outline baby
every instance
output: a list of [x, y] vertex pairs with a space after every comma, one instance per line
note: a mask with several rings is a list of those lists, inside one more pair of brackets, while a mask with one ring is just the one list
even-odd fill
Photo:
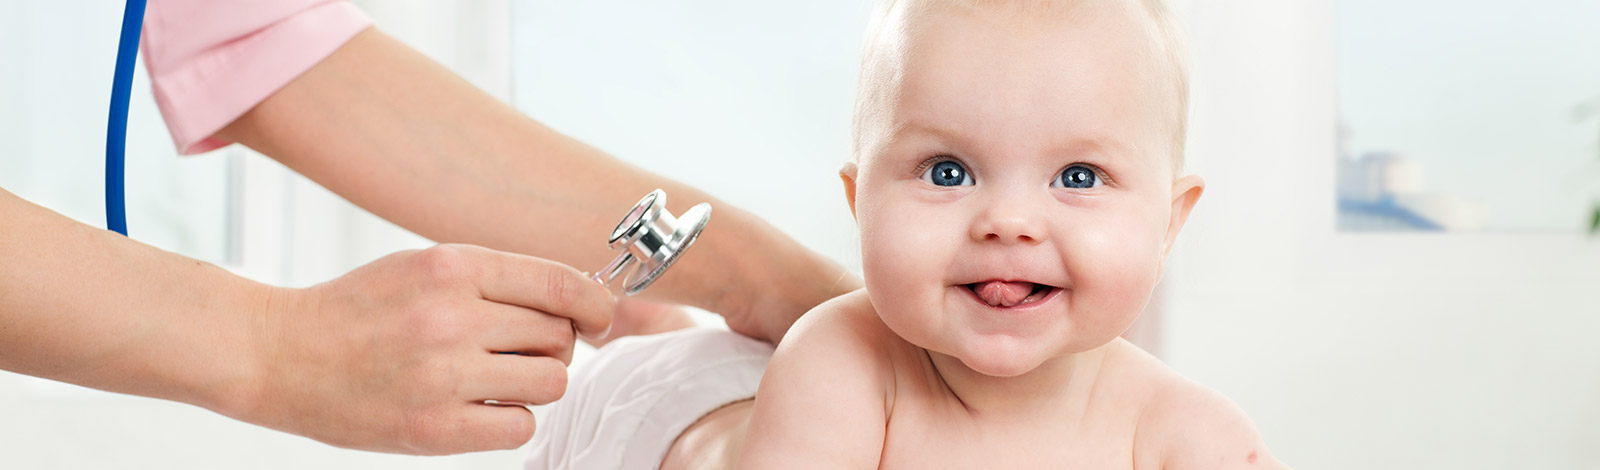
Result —
[[[619, 429], [655, 431], [673, 442], [644, 450], [639, 461], [673, 467], [808, 468], [1280, 468], [1249, 419], [1228, 399], [1175, 373], [1120, 336], [1145, 307], [1182, 225], [1204, 189], [1200, 177], [1181, 176], [1187, 94], [1184, 45], [1169, 13], [1159, 0], [901, 0], [888, 5], [868, 36], [856, 113], [856, 160], [841, 171], [847, 199], [860, 227], [866, 289], [827, 302], [802, 317], [766, 363], [764, 349], [749, 344], [699, 353], [744, 362], [744, 372], [766, 365], [754, 401], [715, 400], [720, 409], [694, 411], [694, 424], [663, 425], [673, 419], [638, 419]], [[629, 376], [710, 363], [654, 364], [669, 357], [642, 340], [602, 354], [617, 359], [636, 349]], [[706, 393], [631, 398], [620, 402], [681, 403]], [[663, 414], [658, 410], [554, 419], [558, 422], [592, 422], [602, 416]], [[685, 388], [659, 380], [662, 389]]]
[[802, 318], [779, 346], [760, 384], [740, 468], [1282, 468], [1267, 450], [1250, 420], [1225, 397], [1179, 376], [1144, 351], [1118, 337], [1142, 311], [1162, 271], [1170, 249], [1204, 186], [1199, 177], [1181, 176], [1187, 92], [1183, 45], [1169, 14], [1157, 0], [1004, 1], [906, 0], [892, 5], [868, 39], [856, 117], [856, 161], [842, 172], [847, 199], [860, 227], [866, 289], [825, 303]]

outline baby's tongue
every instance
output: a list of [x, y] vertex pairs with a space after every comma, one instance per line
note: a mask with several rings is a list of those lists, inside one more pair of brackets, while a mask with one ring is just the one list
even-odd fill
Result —
[[1031, 294], [1034, 284], [1026, 282], [989, 281], [973, 284], [972, 289], [979, 297], [992, 306], [1007, 307], [1015, 306], [1020, 303]]

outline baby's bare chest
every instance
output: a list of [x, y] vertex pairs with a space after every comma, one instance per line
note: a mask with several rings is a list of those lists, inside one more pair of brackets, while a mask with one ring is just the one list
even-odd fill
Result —
[[1101, 469], [1135, 469], [1146, 465], [1136, 465], [1134, 421], [1107, 417], [1082, 418], [1069, 423], [1045, 419], [1035, 423], [1003, 423], [983, 422], [946, 410], [897, 406], [886, 429], [885, 443], [880, 468], [887, 469]]

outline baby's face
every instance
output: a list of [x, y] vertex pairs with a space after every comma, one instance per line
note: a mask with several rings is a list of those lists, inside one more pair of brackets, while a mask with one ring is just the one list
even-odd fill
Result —
[[1144, 12], [1105, 2], [1089, 2], [1068, 18], [1029, 20], [1015, 13], [956, 9], [924, 12], [907, 34], [894, 13], [876, 44], [891, 53], [881, 106], [859, 122], [859, 167], [846, 167], [846, 185], [860, 226], [866, 283], [873, 305], [887, 325], [910, 343], [956, 358], [974, 371], [993, 376], [1013, 376], [1028, 372], [1048, 360], [1102, 346], [1129, 327], [1145, 305], [1161, 272], [1167, 249], [1201, 188], [1198, 177], [1175, 178], [1171, 162], [1176, 99], [1162, 84], [1167, 72], [1152, 51]]

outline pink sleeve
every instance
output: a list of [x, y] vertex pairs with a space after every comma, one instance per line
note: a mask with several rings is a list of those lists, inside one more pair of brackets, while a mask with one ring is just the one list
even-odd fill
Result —
[[274, 0], [250, 1], [186, 0], [149, 0], [144, 19], [142, 49], [151, 80], [154, 97], [180, 154], [200, 153], [230, 144], [212, 135], [299, 76], [371, 25], [371, 19], [348, 1], [326, 0]]

